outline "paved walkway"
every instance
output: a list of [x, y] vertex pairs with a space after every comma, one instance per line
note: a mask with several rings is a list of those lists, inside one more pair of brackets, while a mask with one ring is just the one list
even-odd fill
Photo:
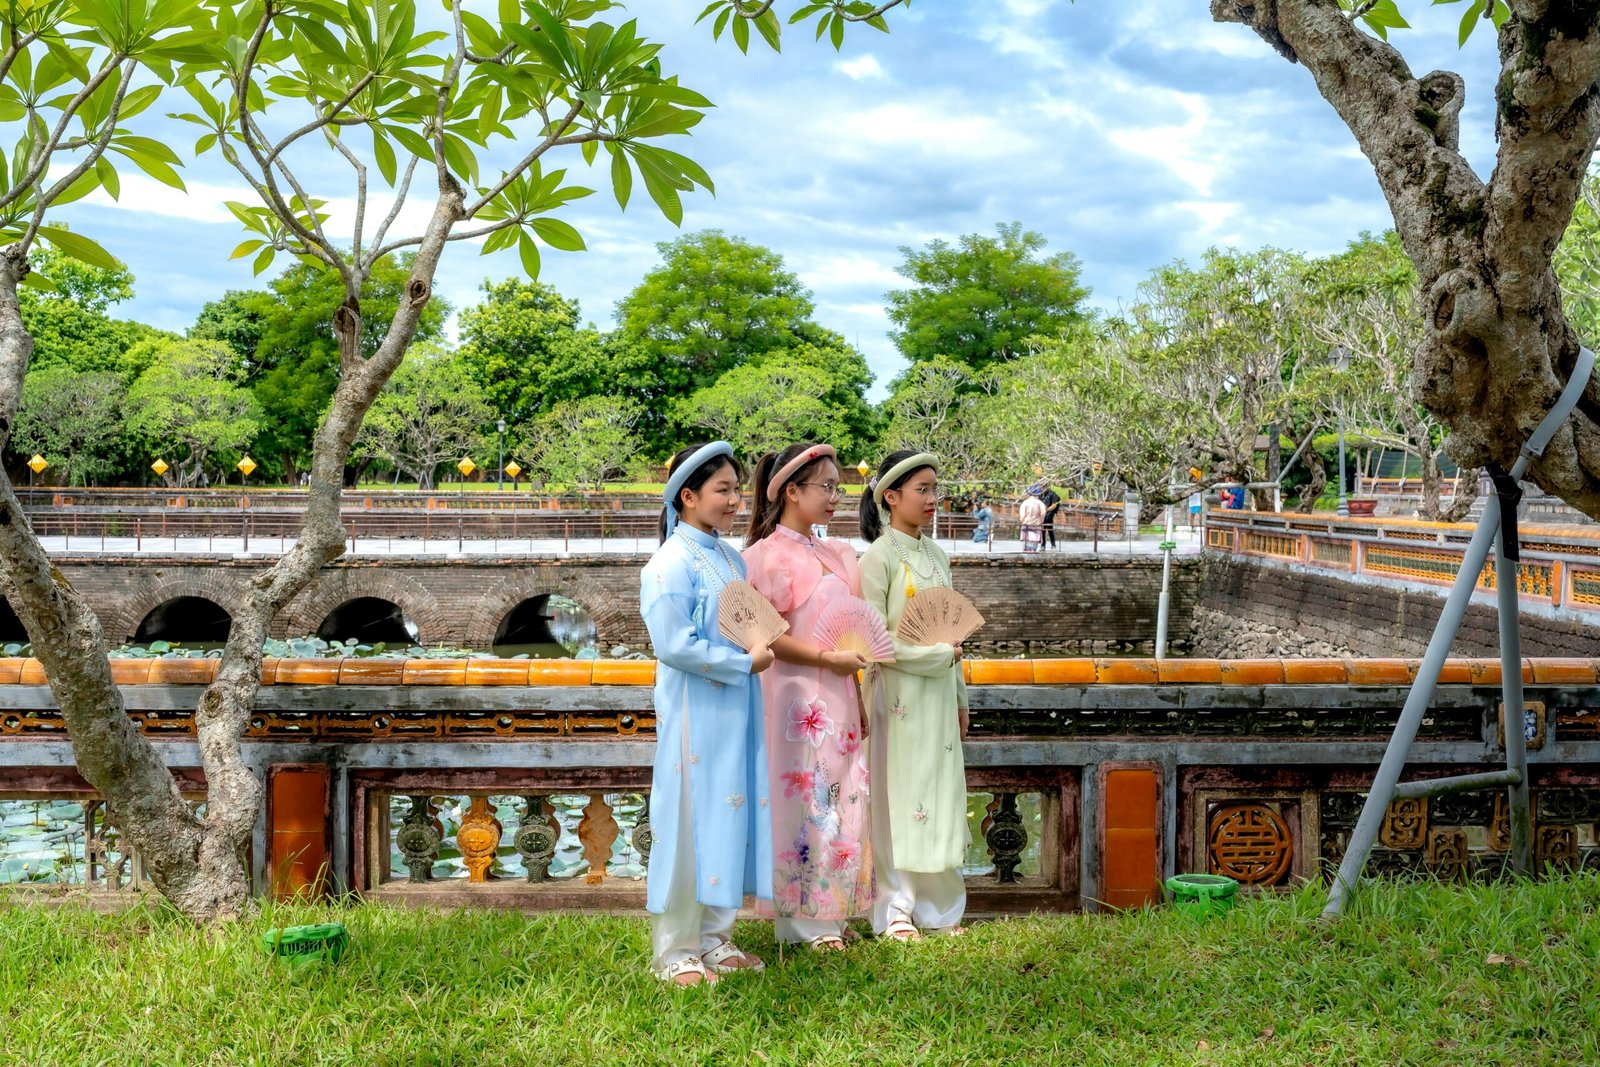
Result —
[[[358, 538], [346, 557], [509, 557], [554, 558], [601, 555], [647, 556], [657, 548], [654, 538], [457, 540], [453, 538], [417, 539], [387, 538]], [[264, 537], [199, 537], [153, 538], [80, 536], [71, 538], [55, 536], [40, 539], [51, 557], [141, 556], [203, 556], [275, 558], [293, 544], [292, 539]], [[1098, 546], [1098, 557], [1159, 557], [1160, 537], [1145, 534], [1135, 541], [1101, 539]], [[953, 556], [1022, 556], [1021, 541], [1002, 541], [989, 545], [939, 539], [940, 546]], [[1038, 558], [1061, 556], [1092, 558], [1097, 555], [1094, 541], [1062, 541], [1058, 549], [1046, 549]], [[1200, 534], [1181, 527], [1175, 536], [1178, 557], [1198, 555], [1202, 545]], [[852, 542], [860, 552], [867, 546], [858, 540]]]

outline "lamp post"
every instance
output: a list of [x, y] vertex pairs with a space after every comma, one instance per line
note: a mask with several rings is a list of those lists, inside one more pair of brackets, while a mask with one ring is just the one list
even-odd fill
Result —
[[[1350, 515], [1346, 490], [1346, 454], [1343, 397], [1343, 382], [1340, 381], [1337, 403], [1338, 437], [1338, 466], [1337, 515], [1342, 518], [1346, 518]], [[1333, 357], [1336, 370], [1342, 374], [1349, 366], [1349, 352], [1342, 346], [1338, 346], [1333, 349]]]
[[498, 444], [499, 458], [497, 476], [497, 491], [503, 491], [505, 462], [504, 457], [504, 437], [507, 426], [506, 421], [502, 418], [497, 421]]

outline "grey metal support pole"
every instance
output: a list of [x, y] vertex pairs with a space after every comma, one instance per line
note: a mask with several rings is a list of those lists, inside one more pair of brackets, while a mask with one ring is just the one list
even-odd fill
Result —
[[1513, 871], [1523, 875], [1530, 869], [1532, 856], [1531, 819], [1524, 721], [1524, 704], [1518, 605], [1517, 563], [1501, 552], [1496, 555], [1495, 569], [1499, 614], [1499, 635], [1502, 663], [1502, 689], [1504, 736], [1507, 770], [1517, 775], [1517, 781], [1508, 787], [1510, 834], [1510, 855]]
[[1367, 798], [1333, 882], [1323, 914], [1324, 919], [1339, 917], [1373, 847], [1416, 735], [1429, 704], [1450, 649], [1487, 558], [1500, 520], [1498, 498], [1490, 498], [1475, 533], [1468, 545], [1455, 582], [1452, 587]]
[[[1398, 791], [1398, 782], [1447, 655], [1502, 521], [1501, 497], [1491, 496], [1467, 549], [1459, 571], [1343, 857], [1322, 915], [1326, 920], [1339, 917], [1366, 863], [1386, 810]], [[1498, 778], [1509, 787], [1512, 804], [1513, 863], [1525, 868], [1531, 847], [1525, 751], [1518, 606], [1515, 562], [1504, 551], [1497, 556], [1496, 568], [1502, 659], [1502, 697], [1506, 704], [1507, 769]], [[1524, 446], [1508, 474], [1513, 482], [1520, 480], [1532, 459], [1540, 456], [1574, 407], [1588, 382], [1597, 357], [1584, 347], [1560, 396]], [[1487, 776], [1467, 776], [1414, 784], [1404, 792], [1409, 796], [1424, 796], [1456, 790]]]

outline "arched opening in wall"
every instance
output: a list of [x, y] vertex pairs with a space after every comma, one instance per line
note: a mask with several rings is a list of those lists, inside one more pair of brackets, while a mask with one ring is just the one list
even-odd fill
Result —
[[29, 643], [29, 638], [19, 618], [15, 612], [4, 598], [0, 598], [0, 646], [13, 644], [22, 645]]
[[511, 610], [500, 623], [493, 644], [493, 652], [502, 657], [559, 658], [574, 657], [597, 647], [598, 639], [597, 629], [588, 610], [578, 602], [560, 594], [548, 594], [524, 600]]
[[331, 612], [320, 625], [315, 636], [330, 641], [347, 641], [353, 639], [363, 644], [411, 645], [419, 642], [419, 632], [415, 623], [405, 616], [401, 608], [390, 600], [374, 597], [360, 597], [342, 603]]
[[219, 605], [205, 597], [183, 596], [164, 601], [149, 612], [140, 623], [134, 636], [134, 644], [146, 645], [156, 641], [180, 643], [188, 647], [219, 647], [225, 643], [231, 628], [231, 616]]

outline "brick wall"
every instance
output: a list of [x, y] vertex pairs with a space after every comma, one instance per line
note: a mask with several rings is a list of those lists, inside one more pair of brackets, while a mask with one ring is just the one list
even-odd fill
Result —
[[[1441, 612], [1446, 588], [1437, 591], [1367, 578], [1359, 579], [1222, 556], [1205, 558], [1202, 606], [1251, 623], [1289, 630], [1307, 637], [1349, 647], [1356, 655], [1378, 657], [1422, 655]], [[1521, 617], [1521, 639], [1524, 655], [1540, 657], [1595, 656], [1600, 650], [1600, 628], [1586, 620], [1524, 610]], [[1492, 597], [1480, 595], [1470, 604], [1451, 651], [1456, 656], [1495, 656], [1499, 650], [1497, 615]]]
[[[603, 647], [621, 643], [643, 651], [649, 642], [638, 614], [638, 574], [644, 558], [613, 555], [544, 560], [521, 558], [363, 558], [335, 560], [280, 616], [271, 631], [277, 637], [311, 634], [340, 603], [359, 597], [376, 597], [397, 603], [418, 628], [422, 643], [488, 648], [502, 619], [524, 599], [560, 592], [586, 606], [595, 621]], [[1148, 650], [1154, 637], [1161, 573], [1159, 561], [1114, 557], [1096, 561], [1077, 557], [956, 558], [953, 573], [956, 587], [974, 600], [989, 622], [981, 633], [983, 646], [1006, 652], [1091, 652]], [[112, 644], [130, 640], [146, 615], [161, 603], [181, 596], [205, 597], [233, 614], [249, 580], [267, 565], [260, 560], [201, 557], [169, 558], [128, 556], [61, 562], [60, 569], [98, 612]], [[1173, 565], [1173, 641], [1181, 641], [1200, 593], [1201, 568], [1198, 560], [1177, 561]]]

